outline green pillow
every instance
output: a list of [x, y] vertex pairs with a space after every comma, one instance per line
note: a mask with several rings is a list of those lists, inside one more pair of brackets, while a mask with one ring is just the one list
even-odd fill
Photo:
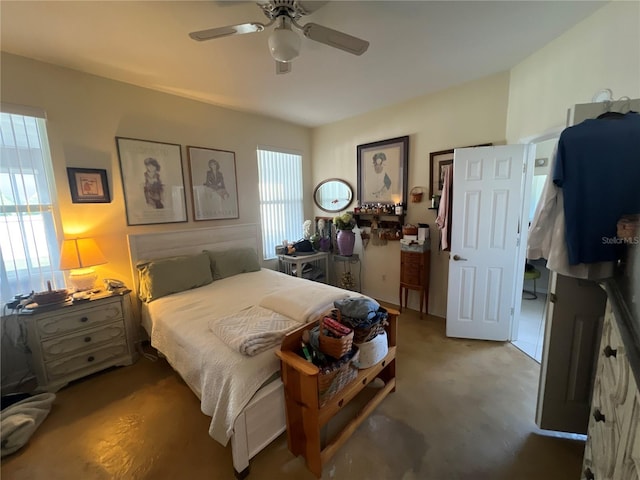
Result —
[[193, 255], [170, 257], [149, 261], [139, 262], [136, 266], [138, 270], [139, 282], [139, 296], [142, 301], [148, 302], [164, 296], [212, 283], [213, 279], [208, 255], [203, 253]]
[[254, 249], [250, 248], [239, 248], [222, 251], [217, 251], [203, 250], [209, 256], [213, 273], [213, 279], [217, 280], [229, 277], [241, 273], [259, 271], [261, 267]]

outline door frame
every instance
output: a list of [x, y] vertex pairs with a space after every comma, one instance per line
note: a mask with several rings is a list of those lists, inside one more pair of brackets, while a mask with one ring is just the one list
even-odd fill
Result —
[[[521, 138], [518, 143], [523, 144], [531, 145], [530, 151], [530, 156], [527, 162], [527, 171], [523, 178], [525, 185], [525, 193], [522, 204], [521, 219], [524, 227], [524, 222], [529, 223], [524, 219], [528, 218], [528, 211], [531, 199], [531, 192], [533, 179], [535, 155], [536, 151], [535, 145], [554, 138], [558, 138], [566, 126], [562, 125], [557, 125], [539, 134]], [[511, 328], [511, 342], [517, 341], [518, 337], [522, 300], [521, 296], [524, 285], [524, 272], [529, 229], [527, 224], [527, 228], [521, 228], [520, 244], [518, 250], [518, 269], [522, 268], [522, 270], [516, 272], [514, 290], [514, 315]], [[549, 277], [549, 284], [546, 291], [550, 292], [551, 275]], [[515, 297], [520, 294], [520, 299]]]

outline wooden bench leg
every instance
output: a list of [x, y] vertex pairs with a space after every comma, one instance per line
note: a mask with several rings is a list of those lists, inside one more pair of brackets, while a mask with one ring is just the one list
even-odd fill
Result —
[[303, 422], [305, 446], [305, 458], [307, 467], [316, 477], [320, 478], [322, 474], [321, 445], [318, 410], [302, 407]]

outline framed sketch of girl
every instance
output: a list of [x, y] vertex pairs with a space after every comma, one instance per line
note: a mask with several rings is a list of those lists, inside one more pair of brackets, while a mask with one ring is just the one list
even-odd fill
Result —
[[235, 152], [200, 147], [187, 146], [187, 153], [189, 168], [195, 221], [239, 218], [237, 184], [235, 157]]
[[406, 205], [407, 197], [407, 191], [409, 136], [395, 138], [357, 146], [357, 160], [358, 198], [360, 204], [396, 204], [401, 202]]
[[125, 201], [127, 220], [128, 225], [187, 222], [186, 205], [183, 177], [181, 149], [181, 145], [121, 137], [116, 137]]

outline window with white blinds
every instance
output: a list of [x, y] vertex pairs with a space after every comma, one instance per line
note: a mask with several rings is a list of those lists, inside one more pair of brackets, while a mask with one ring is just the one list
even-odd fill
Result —
[[[18, 294], [46, 290], [48, 280], [54, 288], [64, 288], [64, 274], [58, 270], [59, 254], [59, 245], [56, 233], [56, 222], [57, 212], [51, 160], [46, 133], [44, 115], [26, 107], [22, 109], [9, 107], [3, 103], [0, 114], [0, 293], [3, 304]], [[28, 114], [15, 113], [17, 110]]]
[[262, 228], [263, 258], [268, 259], [276, 258], [275, 249], [284, 240], [295, 241], [301, 238], [304, 219], [303, 206], [302, 155], [263, 149], [259, 148], [257, 152], [258, 163], [260, 207]]

